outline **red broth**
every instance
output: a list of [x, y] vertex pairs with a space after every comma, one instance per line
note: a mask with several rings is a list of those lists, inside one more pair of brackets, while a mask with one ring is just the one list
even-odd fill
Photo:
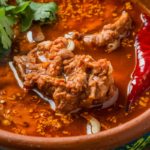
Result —
[[[125, 108], [127, 96], [127, 88], [130, 78], [135, 66], [135, 50], [134, 45], [136, 33], [139, 31], [142, 26], [142, 22], [140, 17], [141, 13], [147, 13], [145, 9], [136, 2], [129, 1], [132, 7], [128, 7], [127, 1], [121, 0], [82, 0], [84, 1], [74, 0], [62, 1], [54, 0], [59, 6], [58, 15], [58, 19], [55, 23], [42, 25], [41, 28], [46, 40], [53, 40], [71, 31], [75, 30], [80, 32], [91, 33], [101, 30], [104, 25], [113, 22], [121, 15], [123, 10], [128, 11], [133, 21], [133, 28], [128, 37], [123, 39], [119, 48], [111, 53], [107, 53], [104, 48], [91, 49], [87, 47], [76, 48], [73, 52], [75, 54], [87, 54], [92, 56], [96, 60], [105, 58], [111, 62], [114, 69], [113, 75], [115, 80], [115, 84], [119, 89], [119, 97], [116, 103], [111, 107], [104, 109], [97, 109], [95, 108], [82, 110], [81, 112], [71, 116], [70, 114], [64, 115], [61, 117], [52, 110], [48, 102], [40, 97], [32, 90], [27, 91], [20, 88], [14, 74], [8, 64], [13, 60], [13, 56], [18, 55], [26, 54], [38, 44], [36, 43], [30, 43], [27, 38], [27, 32], [29, 31], [35, 32], [35, 26], [39, 25], [35, 22], [32, 27], [26, 32], [19, 33], [20, 23], [14, 27], [14, 35], [12, 49], [11, 53], [4, 59], [0, 61], [0, 100], [5, 100], [5, 113], [12, 118], [13, 122], [2, 121], [0, 124], [1, 129], [20, 134], [26, 134], [32, 136], [48, 136], [57, 137], [81, 135], [87, 134], [86, 124], [87, 126], [87, 120], [80, 116], [80, 113], [87, 113], [98, 119], [102, 126], [101, 130], [103, 131], [120, 125], [136, 117], [145, 111], [150, 107], [149, 97], [149, 92], [146, 92], [144, 96], [135, 102], [135, 106], [131, 107], [131, 111], [129, 113], [125, 113]], [[35, 2], [43, 2], [43, 0], [35, 0]], [[8, 3], [15, 5], [11, 0]], [[45, 2], [50, 2], [50, 0], [45, 0]], [[68, 8], [72, 5], [72, 9]], [[147, 102], [144, 101], [146, 98]]]

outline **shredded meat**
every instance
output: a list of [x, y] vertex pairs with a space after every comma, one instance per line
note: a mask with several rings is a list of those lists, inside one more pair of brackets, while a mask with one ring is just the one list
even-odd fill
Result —
[[41, 42], [43, 43], [38, 44], [36, 48], [30, 51], [27, 55], [19, 56], [14, 56], [14, 62], [20, 73], [23, 80], [23, 85], [30, 87], [37, 86], [41, 90], [54, 99], [56, 106], [56, 111], [61, 113], [65, 113], [70, 112], [78, 108], [83, 107], [89, 107], [93, 104], [101, 104], [109, 99], [114, 95], [115, 91], [114, 80], [112, 75], [113, 69], [110, 62], [105, 59], [103, 59], [96, 61], [89, 55], [74, 55], [71, 51], [67, 49], [68, 41], [66, 38], [59, 38], [52, 42], [50, 41]]

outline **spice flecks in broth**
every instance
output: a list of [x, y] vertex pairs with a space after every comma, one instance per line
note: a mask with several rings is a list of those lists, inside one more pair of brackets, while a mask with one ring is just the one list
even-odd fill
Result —
[[[107, 0], [103, 1], [96, 0], [70, 1], [65, 1], [53, 0], [59, 5], [58, 16], [58, 20], [52, 24], [40, 25], [45, 38], [44, 40], [54, 40], [59, 37], [64, 35], [69, 32], [75, 30], [81, 33], [91, 34], [102, 29], [104, 25], [114, 22], [122, 13], [122, 11], [126, 11], [130, 14], [134, 24], [134, 27], [128, 37], [122, 40], [122, 45], [115, 51], [109, 54], [105, 52], [105, 48], [101, 47], [92, 51], [87, 47], [83, 45], [82, 41], [78, 43], [80, 45], [72, 52], [75, 54], [91, 55], [95, 60], [106, 58], [111, 62], [114, 69], [113, 75], [115, 80], [115, 83], [119, 89], [119, 98], [115, 105], [105, 109], [94, 108], [82, 110], [80, 113], [88, 112], [88, 114], [96, 118], [100, 123], [103, 131], [120, 125], [132, 119], [140, 114], [150, 107], [150, 104], [148, 100], [149, 95], [147, 94], [137, 102], [136, 101], [134, 106], [129, 114], [124, 113], [125, 107], [127, 86], [130, 79], [130, 76], [134, 68], [135, 62], [134, 51], [134, 47], [133, 47], [135, 35], [141, 27], [142, 23], [140, 19], [140, 14], [147, 11], [133, 1]], [[3, 122], [0, 124], [0, 128], [12, 132], [19, 134], [35, 136], [56, 137], [82, 135], [87, 134], [86, 128], [87, 120], [81, 117], [79, 113], [72, 115], [69, 114], [60, 116], [52, 110], [48, 102], [43, 99], [31, 90], [25, 91], [19, 87], [14, 75], [8, 65], [9, 60], [4, 60], [0, 65], [0, 102], [4, 107], [3, 111], [6, 111], [2, 114], [6, 114], [7, 118], [2, 118]], [[25, 54], [34, 48], [40, 42], [30, 43], [26, 36], [28, 32], [19, 33], [18, 30], [20, 25], [19, 24], [14, 28], [16, 35], [13, 39], [12, 54], [17, 55]], [[37, 1], [38, 2], [50, 2], [47, 0], [43, 1]], [[34, 32], [32, 27], [28, 30]], [[130, 59], [128, 58], [129, 54], [131, 55]], [[137, 17], [135, 19], [135, 13]]]

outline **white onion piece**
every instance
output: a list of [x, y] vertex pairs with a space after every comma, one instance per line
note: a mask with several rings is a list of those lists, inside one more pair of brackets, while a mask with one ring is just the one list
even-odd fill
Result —
[[17, 81], [19, 86], [22, 88], [24, 88], [24, 86], [20, 78], [19, 77], [17, 72], [13, 64], [13, 62], [9, 62], [9, 65], [14, 74], [15, 77]]
[[109, 101], [104, 102], [102, 108], [107, 108], [114, 104], [117, 100], [119, 95], [119, 91], [118, 88], [117, 88], [115, 93], [113, 97], [108, 100]]
[[71, 51], [73, 51], [75, 47], [75, 43], [71, 40], [68, 40], [68, 44], [67, 49]]
[[113, 97], [112, 97], [108, 100], [102, 104], [94, 105], [90, 106], [90, 108], [101, 106], [101, 109], [107, 108], [114, 104], [117, 100], [119, 95], [119, 91], [117, 87], [114, 95]]
[[92, 134], [91, 127], [91, 126], [88, 122], [86, 127], [87, 129], [87, 134]]
[[66, 34], [65, 33], [65, 38], [70, 39], [72, 39], [72, 35]]
[[74, 110], [69, 113], [75, 113], [81, 110], [81, 108], [78, 108]]
[[74, 32], [70, 32], [67, 34], [65, 34], [65, 38], [69, 39], [73, 39]]
[[32, 35], [32, 31], [28, 31], [27, 34], [28, 41], [31, 43], [35, 42], [33, 39]]
[[[86, 118], [88, 122], [87, 127], [87, 134], [92, 134], [100, 132], [101, 128], [100, 122], [95, 118], [90, 115], [85, 115], [81, 114], [81, 116], [85, 118], [85, 120]], [[91, 128], [89, 126], [90, 124]], [[91, 129], [91, 133], [90, 131]]]
[[48, 98], [50, 97], [48, 97], [43, 94], [41, 93], [43, 92], [38, 91], [40, 90], [34, 89], [32, 90], [43, 99], [47, 101], [47, 103], [48, 101], [53, 111], [54, 110], [55, 112], [56, 107], [55, 102], [52, 100]]
[[39, 30], [36, 34], [36, 37], [33, 38], [33, 34], [32, 31], [28, 31], [27, 34], [28, 41], [31, 43], [33, 43], [37, 41], [38, 42], [44, 40], [45, 37], [42, 31]]

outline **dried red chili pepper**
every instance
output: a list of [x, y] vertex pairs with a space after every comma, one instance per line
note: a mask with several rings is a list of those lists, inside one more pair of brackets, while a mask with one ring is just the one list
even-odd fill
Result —
[[141, 17], [144, 24], [144, 26], [138, 33], [136, 37], [135, 47], [136, 55], [136, 66], [134, 71], [132, 75], [132, 78], [128, 86], [128, 90], [127, 105], [127, 110], [126, 108], [127, 112], [135, 101], [136, 100], [144, 94], [150, 87], [150, 16], [149, 18], [146, 14], [142, 14], [142, 16]]

